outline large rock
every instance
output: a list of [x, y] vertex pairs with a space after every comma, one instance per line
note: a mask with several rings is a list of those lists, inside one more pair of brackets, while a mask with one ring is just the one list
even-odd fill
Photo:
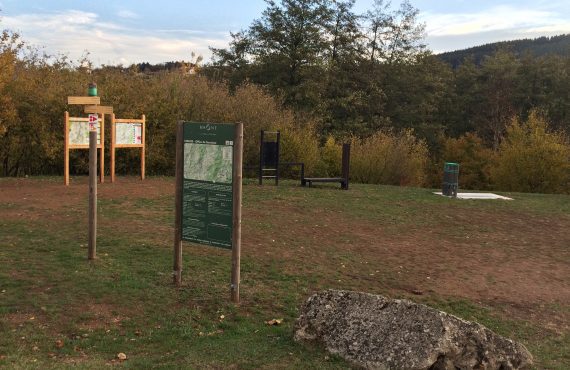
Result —
[[532, 364], [532, 356], [523, 345], [498, 335], [478, 323], [470, 322], [437, 310], [405, 300], [393, 300], [377, 295], [356, 292], [329, 290], [314, 295], [308, 299], [296, 324], [295, 340], [316, 341], [323, 343], [327, 350], [344, 358], [357, 366], [369, 369], [429, 369], [433, 370], [478, 369], [526, 369]]

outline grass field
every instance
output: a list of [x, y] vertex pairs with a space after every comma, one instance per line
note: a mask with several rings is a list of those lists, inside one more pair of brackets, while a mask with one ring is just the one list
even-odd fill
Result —
[[[61, 178], [0, 179], [0, 368], [101, 368], [111, 365], [140, 369], [153, 367], [176, 368], [347, 368], [345, 361], [327, 355], [322, 349], [293, 342], [293, 325], [301, 304], [311, 293], [328, 288], [351, 289], [414, 300], [483, 324], [498, 333], [523, 342], [536, 358], [537, 368], [570, 369], [570, 196], [556, 195], [507, 194], [513, 201], [473, 201], [448, 199], [431, 194], [431, 190], [354, 184], [348, 192], [331, 187], [301, 188], [295, 183], [260, 187], [252, 183], [244, 185], [241, 305], [237, 308], [229, 302], [230, 251], [184, 243], [183, 286], [178, 289], [172, 286], [173, 178], [152, 178], [140, 183], [136, 178], [118, 178], [116, 183], [99, 185], [98, 260], [87, 262], [87, 178], [73, 178], [71, 187], [63, 187]], [[283, 325], [269, 326], [264, 321], [283, 317]], [[122, 363], [115, 359], [120, 351], [129, 358]]]

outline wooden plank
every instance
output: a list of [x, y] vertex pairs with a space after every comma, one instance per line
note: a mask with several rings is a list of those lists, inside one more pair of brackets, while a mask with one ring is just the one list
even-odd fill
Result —
[[99, 105], [100, 103], [100, 97], [96, 96], [91, 97], [85, 96], [69, 96], [68, 99], [68, 104], [71, 105]]
[[305, 178], [303, 179], [307, 181], [318, 182], [341, 182], [345, 180], [342, 178]]
[[[88, 149], [91, 147], [87, 144], [83, 144], [79, 145], [69, 145], [68, 148], [70, 150], [77, 150]], [[98, 149], [102, 149], [102, 148], [101, 144], [98, 144], [97, 147]]]
[[113, 112], [111, 115], [111, 134], [110, 163], [110, 169], [111, 183], [115, 183], [115, 147], [116, 149], [115, 142], [115, 115]]
[[242, 185], [242, 169], [243, 147], [243, 123], [236, 123], [235, 128], [233, 154], [234, 161], [233, 166], [233, 210], [232, 251], [231, 291], [231, 300], [237, 304], [240, 300], [239, 290], [240, 280], [240, 265], [241, 243], [241, 231]]
[[181, 121], [177, 123], [176, 140], [176, 151], [175, 174], [175, 214], [174, 237], [174, 253], [173, 276], [174, 283], [177, 287], [181, 285], [182, 263], [182, 221], [183, 179], [183, 122]]
[[[116, 118], [115, 121], [117, 123], [143, 123], [144, 121], [144, 119], [120, 119]], [[144, 118], [144, 115], [143, 116]]]
[[111, 106], [91, 105], [86, 105], [84, 108], [84, 112], [87, 113], [112, 114], [113, 114], [113, 107]]
[[69, 129], [69, 114], [66, 110], [64, 117], [64, 131], [65, 129], [64, 136], [64, 183], [67, 187], [69, 184]]
[[140, 148], [144, 146], [143, 144], [117, 144], [116, 143], [115, 148]]

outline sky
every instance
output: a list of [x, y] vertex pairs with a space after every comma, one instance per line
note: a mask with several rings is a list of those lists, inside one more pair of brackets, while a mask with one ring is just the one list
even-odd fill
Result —
[[[0, 28], [19, 32], [25, 41], [52, 54], [66, 55], [75, 62], [89, 51], [89, 59], [96, 65], [111, 65], [144, 62], [157, 63], [180, 60], [190, 61], [192, 53], [203, 56], [206, 61], [211, 57], [209, 46], [219, 48], [227, 47], [231, 33], [247, 28], [253, 20], [259, 18], [267, 4], [262, 0], [43, 0], [0, 0]], [[420, 10], [420, 21], [426, 24], [428, 47], [435, 53], [460, 49], [497, 41], [570, 33], [570, 0], [411, 0], [412, 5]], [[360, 14], [371, 8], [372, 0], [356, 0], [355, 11]], [[392, 4], [399, 4], [399, 0], [393, 0]]]

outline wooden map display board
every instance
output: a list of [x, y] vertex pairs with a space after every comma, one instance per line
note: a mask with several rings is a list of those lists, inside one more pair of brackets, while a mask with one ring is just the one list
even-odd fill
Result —
[[117, 119], [112, 113], [111, 130], [111, 182], [115, 182], [115, 148], [141, 148], [141, 180], [144, 180], [145, 176], [145, 114], [139, 119]]
[[[64, 181], [65, 185], [69, 185], [69, 158], [70, 150], [81, 149], [89, 149], [89, 118], [83, 117], [70, 117], [68, 112], [66, 110], [64, 120], [64, 133], [65, 137], [64, 144]], [[98, 132], [97, 148], [100, 152], [100, 177], [99, 179], [100, 183], [104, 183], [104, 115], [98, 115], [97, 133]]]

